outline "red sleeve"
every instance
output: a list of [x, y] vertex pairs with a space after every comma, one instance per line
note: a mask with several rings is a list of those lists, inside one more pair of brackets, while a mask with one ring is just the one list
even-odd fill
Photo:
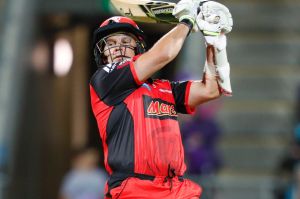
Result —
[[132, 59], [133, 62], [137, 60], [142, 54], [141, 54], [134, 56]]
[[193, 82], [189, 81], [188, 80], [185, 92], [185, 102], [184, 102], [187, 112], [187, 113], [192, 114], [195, 112], [195, 108], [191, 108], [188, 103], [188, 101], [190, 93], [190, 88], [192, 83]]
[[181, 82], [171, 82], [172, 91], [175, 101], [176, 108], [177, 112], [187, 114], [192, 114], [195, 110], [191, 108], [188, 104], [189, 95], [190, 93], [191, 81], [185, 81]]
[[114, 105], [119, 103], [122, 101], [139, 87], [140, 83], [136, 78], [136, 74], [133, 65], [133, 61], [128, 61], [123, 63], [122, 62], [105, 65], [99, 68], [96, 72], [92, 77], [90, 83], [92, 87], [93, 87], [99, 98], [103, 101], [108, 105]]

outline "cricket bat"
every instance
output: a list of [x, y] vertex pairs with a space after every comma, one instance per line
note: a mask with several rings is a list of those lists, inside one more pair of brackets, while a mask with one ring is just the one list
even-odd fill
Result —
[[128, 17], [134, 20], [139, 22], [152, 23], [163, 23], [174, 24], [178, 23], [178, 19], [175, 18], [172, 14], [174, 8], [176, 4], [172, 2], [157, 1], [151, 0], [111, 0], [112, 5], [116, 8], [121, 15]]

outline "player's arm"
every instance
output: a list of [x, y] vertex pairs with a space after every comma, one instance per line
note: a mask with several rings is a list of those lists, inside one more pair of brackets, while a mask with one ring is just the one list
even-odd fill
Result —
[[221, 93], [226, 96], [231, 96], [232, 92], [230, 78], [230, 65], [228, 61], [226, 48], [227, 44], [227, 35], [232, 29], [233, 23], [232, 16], [228, 8], [224, 5], [220, 3], [212, 1], [208, 1], [203, 3], [200, 7], [201, 11], [198, 15], [196, 19], [196, 23], [199, 28], [203, 34], [205, 39], [206, 45], [213, 45], [215, 48], [214, 55], [214, 59], [215, 65], [206, 64], [204, 68], [204, 72], [212, 74], [217, 76], [217, 80]]
[[144, 81], [150, 77], [156, 72], [158, 71], [174, 59], [178, 54], [181, 49], [186, 38], [189, 32], [194, 26], [195, 20], [197, 13], [197, 9], [196, 5], [193, 1], [187, 0], [182, 0], [178, 2], [174, 9], [173, 15], [179, 19], [180, 23], [160, 39], [155, 44], [150, 50], [143, 54], [136, 60], [134, 65], [138, 79], [141, 81]]
[[196, 22], [199, 28], [202, 32], [204, 36], [207, 47], [207, 58], [204, 69], [204, 76], [203, 81], [193, 82], [190, 89], [190, 93], [189, 97], [188, 102], [191, 107], [194, 107], [200, 104], [218, 97], [222, 94], [230, 97], [232, 93], [230, 79], [230, 66], [227, 57], [226, 47], [227, 43], [226, 35], [225, 34], [231, 32], [233, 23], [232, 17], [227, 7], [217, 2], [209, 1], [202, 4], [200, 13], [197, 17]]
[[144, 81], [150, 77], [156, 72], [158, 71], [170, 62], [176, 57], [180, 50], [189, 31], [189, 27], [183, 24], [179, 24], [154, 44], [154, 46], [150, 50], [143, 54], [135, 61], [134, 65], [138, 79], [141, 81]]
[[[188, 101], [189, 106], [192, 108], [196, 107], [196, 106], [208, 101], [212, 100], [221, 96], [217, 80], [217, 76], [206, 72], [204, 75], [203, 79], [199, 81], [193, 81], [191, 84], [189, 96]], [[214, 46], [210, 45], [208, 45], [206, 49], [206, 58], [207, 56], [206, 64], [211, 66], [214, 67], [215, 65], [214, 61], [215, 57], [215, 50]]]

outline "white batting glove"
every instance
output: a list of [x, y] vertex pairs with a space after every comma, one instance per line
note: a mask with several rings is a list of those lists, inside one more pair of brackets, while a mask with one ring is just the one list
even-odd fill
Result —
[[214, 24], [218, 25], [216, 32], [222, 32], [226, 34], [230, 32], [232, 29], [233, 23], [232, 16], [228, 8], [224, 5], [220, 3], [213, 1], [209, 1], [202, 3], [200, 7], [200, 12], [202, 15], [202, 19], [210, 24]]
[[220, 51], [226, 48], [227, 44], [227, 38], [225, 34], [221, 33], [219, 35], [215, 36], [210, 36], [208, 35], [203, 37], [205, 37], [205, 41], [207, 45], [212, 45], [217, 49]]
[[228, 8], [222, 4], [212, 1], [203, 2], [199, 9], [201, 10], [196, 19], [196, 22], [198, 27], [201, 31], [205, 37], [206, 43], [218, 47], [218, 46], [222, 47], [226, 46], [226, 41], [224, 45], [224, 43], [219, 43], [225, 41], [219, 38], [218, 37], [222, 34], [226, 34], [230, 32], [232, 30], [233, 22], [231, 14]]
[[189, 20], [193, 26], [194, 26], [196, 19], [198, 13], [197, 12], [201, 2], [206, 1], [204, 0], [180, 0], [176, 5], [173, 10], [173, 15], [181, 22], [184, 20]]

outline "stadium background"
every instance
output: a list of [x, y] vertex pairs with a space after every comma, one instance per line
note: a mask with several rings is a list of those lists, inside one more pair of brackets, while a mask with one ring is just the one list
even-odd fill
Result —
[[[89, 105], [88, 86], [89, 77], [95, 70], [91, 47], [92, 32], [97, 27], [99, 22], [114, 14], [107, 1], [83, 0], [0, 0], [0, 199], [56, 199], [62, 177], [69, 167], [70, 155], [71, 150], [85, 145], [96, 146], [100, 145], [95, 124]], [[234, 20], [234, 27], [228, 41], [228, 54], [232, 69], [231, 74], [234, 95], [230, 98], [221, 98], [222, 106], [215, 116], [222, 129], [222, 136], [218, 145], [224, 162], [221, 170], [214, 178], [204, 179], [195, 175], [191, 177], [207, 188], [206, 191], [217, 190], [218, 194], [213, 198], [226, 199], [274, 199], [274, 191], [296, 176], [279, 175], [275, 172], [283, 158], [287, 156], [297, 141], [297, 126], [300, 122], [299, 90], [300, 80], [300, 0], [242, 0], [222, 0], [231, 10]], [[201, 74], [203, 59], [203, 41], [199, 33], [190, 36], [178, 58], [169, 66], [156, 76], [174, 78], [179, 74]], [[172, 27], [167, 25], [139, 24], [149, 36], [150, 43], [152, 43]], [[68, 63], [72, 68], [60, 70], [54, 66]], [[61, 54], [66, 60], [70, 55], [70, 60], [57, 63]], [[207, 198], [211, 198], [207, 192]]]

